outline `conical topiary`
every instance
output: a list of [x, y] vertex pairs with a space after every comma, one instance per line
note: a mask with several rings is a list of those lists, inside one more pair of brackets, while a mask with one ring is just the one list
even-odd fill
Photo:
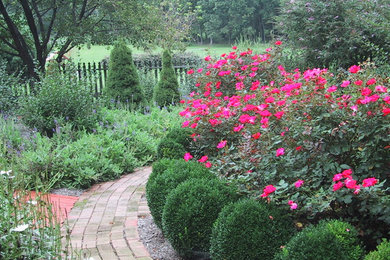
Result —
[[132, 106], [137, 106], [141, 105], [144, 101], [144, 95], [141, 88], [138, 75], [137, 70], [133, 62], [131, 50], [128, 48], [124, 42], [118, 42], [114, 47], [110, 55], [110, 59], [107, 82], [106, 87], [106, 92], [107, 96], [116, 101], [120, 101], [122, 103], [128, 103]]
[[157, 105], [162, 107], [171, 104], [178, 103], [180, 99], [180, 94], [178, 88], [178, 81], [172, 63], [172, 58], [170, 53], [167, 49], [163, 52], [162, 63], [162, 70], [160, 75], [160, 79], [154, 91], [154, 99]]

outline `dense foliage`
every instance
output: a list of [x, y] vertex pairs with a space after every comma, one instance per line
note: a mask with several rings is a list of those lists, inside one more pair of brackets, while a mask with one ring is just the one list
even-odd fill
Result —
[[187, 101], [187, 107], [180, 113], [186, 120], [182, 126], [193, 129], [194, 146], [197, 151], [191, 155], [198, 159], [202, 156], [208, 156], [213, 170], [233, 181], [241, 183], [244, 191], [256, 196], [269, 197], [277, 203], [291, 209], [295, 213], [297, 218], [310, 219], [320, 218], [324, 216], [344, 217], [362, 229], [366, 238], [372, 241], [388, 234], [390, 220], [388, 211], [389, 195], [388, 177], [390, 152], [388, 145], [390, 141], [389, 128], [390, 99], [387, 80], [376, 74], [370, 64], [359, 66], [352, 66], [343, 74], [333, 75], [325, 69], [316, 69], [287, 71], [277, 63], [282, 42], [278, 41], [264, 54], [255, 54], [250, 50], [225, 54], [218, 60], [205, 57], [210, 64], [194, 73], [202, 74], [198, 78], [198, 91], [192, 94], [192, 99]]
[[173, 67], [171, 53], [166, 49], [163, 53], [162, 64], [162, 68], [159, 81], [155, 88], [154, 93], [154, 100], [159, 107], [167, 106], [171, 104], [177, 104], [180, 99], [180, 93], [178, 89], [178, 83], [177, 76]]
[[60, 124], [67, 122], [71, 124], [74, 129], [91, 131], [99, 117], [99, 112], [98, 105], [94, 100], [87, 87], [81, 82], [77, 82], [72, 74], [64, 74], [54, 73], [43, 78], [41, 82], [36, 84], [36, 94], [27, 96], [21, 101], [19, 114], [22, 118], [24, 123], [31, 128], [47, 135], [51, 136], [57, 131]]
[[357, 260], [362, 259], [363, 251], [359, 243], [357, 230], [351, 224], [337, 220], [332, 220], [330, 221], [322, 221], [317, 225], [308, 227], [295, 235], [283, 248], [281, 253], [275, 257], [275, 259], [302, 260], [317, 259], [332, 260], [336, 259], [345, 260]]
[[278, 31], [285, 36], [296, 52], [300, 50], [305, 62], [306, 66], [327, 67], [331, 65], [336, 66], [346, 67], [376, 56], [381, 56], [386, 55], [388, 64], [388, 55], [390, 51], [390, 35], [387, 29], [390, 24], [389, 14], [390, 10], [390, 4], [386, 1], [370, 1], [336, 0], [329, 1], [319, 0], [312, 0], [308, 1], [304, 0], [291, 1], [283, 0], [281, 6], [281, 12], [278, 18]]
[[212, 259], [223, 259], [227, 260], [244, 259], [271, 259], [276, 252], [280, 250], [295, 232], [292, 221], [287, 214], [273, 205], [253, 200], [244, 200], [225, 206], [214, 224], [211, 239], [211, 246], [210, 250]]
[[189, 257], [196, 255], [208, 254], [210, 245], [210, 238], [213, 224], [217, 218], [219, 213], [225, 205], [238, 199], [233, 187], [226, 186], [226, 184], [218, 180], [196, 179], [191, 179], [182, 183], [168, 195], [163, 211], [162, 219], [163, 231], [164, 235], [170, 242], [175, 250], [182, 256]]
[[164, 172], [159, 174], [156, 178], [149, 179], [146, 188], [146, 196], [148, 203], [149, 207], [155, 223], [159, 228], [162, 228], [162, 216], [163, 210], [168, 194], [173, 190], [181, 183], [189, 179], [210, 179], [217, 178], [209, 170], [202, 165], [196, 162], [186, 162], [182, 159], [178, 160], [172, 160], [175, 162], [171, 164]]
[[371, 252], [367, 255], [366, 254], [365, 260], [388, 260], [390, 257], [390, 241], [389, 241], [385, 239], [378, 245], [376, 250]]
[[123, 103], [129, 103], [131, 107], [137, 107], [143, 104], [145, 100], [143, 91], [142, 91], [139, 80], [138, 73], [133, 61], [131, 51], [124, 42], [121, 41], [115, 44], [111, 52], [110, 57], [110, 61], [105, 91], [107, 96], [116, 101]]

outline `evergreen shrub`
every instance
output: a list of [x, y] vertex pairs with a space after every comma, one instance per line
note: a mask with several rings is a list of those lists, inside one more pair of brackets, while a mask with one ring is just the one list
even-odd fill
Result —
[[337, 220], [324, 220], [315, 226], [310, 226], [304, 229], [293, 237], [291, 239], [282, 250], [283, 251], [274, 258], [278, 260], [284, 259], [293, 260], [307, 260], [315, 259], [332, 260], [336, 259], [343, 260], [347, 260], [362, 259], [363, 253], [358, 237], [358, 232], [353, 226], [345, 222]]
[[162, 174], [160, 174], [147, 183], [146, 190], [146, 195], [149, 207], [155, 223], [160, 228], [162, 228], [161, 220], [162, 216], [163, 208], [165, 204], [166, 198], [170, 192], [174, 189], [181, 183], [189, 179], [201, 179], [203, 178], [208, 179], [212, 179], [217, 177], [201, 164], [195, 161], [189, 162], [182, 160], [176, 160], [175, 164], [171, 164]]
[[160, 75], [160, 79], [154, 91], [154, 99], [157, 105], [161, 107], [170, 105], [171, 104], [177, 104], [180, 100], [179, 86], [176, 74], [173, 67], [171, 53], [167, 50], [163, 51], [162, 65], [163, 67]]
[[167, 138], [163, 138], [159, 144], [157, 148], [157, 158], [160, 159], [165, 158], [176, 159], [183, 158], [184, 155], [186, 151], [184, 147], [180, 144], [176, 142], [172, 139]]
[[118, 42], [111, 51], [107, 82], [106, 85], [106, 92], [107, 96], [116, 101], [123, 103], [130, 103], [130, 106], [135, 107], [143, 104], [144, 100], [144, 94], [140, 85], [138, 73], [136, 68], [133, 62], [131, 50], [127, 46], [124, 42]]
[[236, 192], [235, 188], [227, 185], [219, 180], [199, 179], [190, 179], [177, 186], [168, 196], [163, 210], [162, 223], [164, 236], [169, 240], [173, 247], [181, 256], [188, 257], [192, 257], [203, 253], [207, 255], [210, 247], [210, 240], [213, 224], [217, 218], [219, 213], [226, 204], [236, 201], [239, 198]]
[[212, 259], [221, 259], [230, 260], [241, 259], [245, 260], [260, 259], [270, 259], [290, 238], [294, 233], [294, 227], [291, 220], [286, 213], [277, 208], [273, 205], [253, 200], [247, 199], [225, 206], [214, 224], [211, 239], [211, 248], [210, 248]]
[[365, 260], [390, 260], [390, 241], [385, 239], [383, 239], [382, 243], [378, 245], [376, 250], [369, 253], [365, 258]]
[[167, 139], [171, 139], [180, 144], [185, 148], [187, 149], [189, 147], [192, 140], [191, 136], [192, 132], [189, 128], [176, 127], [171, 129], [166, 136]]

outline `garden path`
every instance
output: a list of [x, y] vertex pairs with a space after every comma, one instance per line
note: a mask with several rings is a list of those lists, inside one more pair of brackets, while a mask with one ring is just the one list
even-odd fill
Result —
[[139, 237], [137, 229], [138, 217], [143, 217], [149, 214], [149, 209], [145, 200], [140, 201], [145, 191], [145, 184], [151, 172], [151, 167], [146, 167], [137, 170], [133, 173], [122, 176], [120, 179], [113, 181], [97, 184], [81, 195], [78, 201], [68, 215], [69, 232], [73, 249], [81, 249], [83, 259], [103, 259], [150, 260], [152, 259]]

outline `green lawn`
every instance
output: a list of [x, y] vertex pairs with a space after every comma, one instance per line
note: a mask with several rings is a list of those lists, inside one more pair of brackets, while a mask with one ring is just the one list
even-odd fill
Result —
[[[76, 62], [97, 62], [109, 56], [112, 46], [93, 45], [89, 47], [85, 46], [80, 48], [76, 48], [72, 50], [69, 56]], [[202, 57], [204, 57], [208, 55], [215, 56], [232, 51], [231, 45], [225, 44], [214, 44], [212, 45], [207, 44], [203, 45], [194, 45], [188, 46], [186, 51], [194, 53]], [[257, 51], [263, 51], [270, 45], [266, 44], [260, 44], [256, 46], [248, 46]], [[136, 48], [132, 48], [133, 54], [144, 53], [144, 51]], [[157, 48], [151, 52], [154, 53], [160, 53], [162, 52], [161, 48]], [[247, 46], [239, 46], [243, 50], [249, 47]]]

